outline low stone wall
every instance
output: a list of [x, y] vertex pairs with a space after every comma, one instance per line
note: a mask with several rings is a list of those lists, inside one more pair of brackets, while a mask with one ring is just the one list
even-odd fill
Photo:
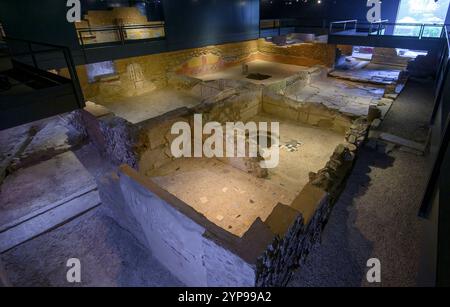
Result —
[[170, 162], [175, 159], [171, 152], [171, 143], [176, 136], [171, 134], [171, 128], [174, 123], [179, 122], [187, 122], [192, 128], [193, 112], [187, 109], [180, 109], [151, 120], [139, 124], [136, 128], [139, 131], [137, 141], [134, 146], [134, 149], [138, 163], [138, 167], [137, 168], [141, 174], [146, 174]]
[[263, 255], [258, 258], [256, 286], [285, 286], [289, 280], [294, 270], [300, 267], [305, 261], [313, 245], [320, 241], [322, 231], [325, 226], [334, 205], [345, 186], [346, 180], [353, 167], [358, 149], [366, 139], [368, 131], [368, 124], [365, 119], [360, 118], [354, 121], [347, 134], [347, 140], [349, 135], [355, 135], [358, 141], [354, 143], [346, 143], [338, 145], [324, 168], [317, 173], [310, 172], [310, 181], [303, 189], [298, 196], [290, 206], [278, 205], [265, 222], [276, 236]]
[[287, 97], [269, 90], [265, 90], [263, 93], [263, 103], [262, 110], [266, 113], [310, 125], [332, 130], [341, 133], [346, 133], [353, 123], [351, 118], [336, 111], [329, 109], [321, 104], [311, 103], [300, 103]]
[[312, 67], [301, 71], [290, 77], [284, 79], [278, 82], [273, 83], [266, 86], [265, 87], [266, 90], [281, 94], [287, 96], [298, 92], [308, 85], [312, 83], [325, 77], [329, 70], [321, 66], [314, 66]]
[[188, 286], [220, 286], [224, 287], [255, 286], [263, 287], [276, 286], [284, 286], [288, 281], [293, 270], [303, 262], [314, 243], [318, 242], [322, 230], [329, 215], [330, 205], [327, 192], [309, 184], [290, 207], [279, 203], [264, 223], [258, 218], [242, 238], [236, 237], [207, 220], [189, 206], [159, 187], [148, 178], [141, 175], [127, 166], [122, 166], [118, 174], [105, 178], [99, 187], [102, 200], [111, 216], [124, 228], [130, 231], [141, 243], [152, 251], [153, 256], [157, 259], [180, 280]]
[[[220, 245], [209, 233], [211, 231], [227, 237], [223, 231], [181, 201], [160, 188], [149, 179], [142, 176], [125, 165], [117, 175], [107, 178], [105, 183], [99, 185], [99, 189], [101, 193], [102, 199], [109, 210], [110, 215], [125, 229], [129, 230], [142, 244], [150, 249], [154, 257], [187, 286], [232, 287], [245, 287], [254, 286], [255, 275], [253, 267], [234, 253]], [[110, 197], [110, 193], [115, 197]]]
[[256, 285], [259, 287], [270, 287], [285, 286], [293, 273], [305, 260], [313, 245], [320, 240], [322, 230], [328, 218], [330, 209], [330, 204], [327, 192], [308, 184], [302, 191], [291, 206], [287, 206], [279, 204], [265, 222], [275, 234], [275, 237], [262, 256], [258, 258], [257, 267], [257, 276]]
[[138, 164], [138, 160], [134, 148], [137, 137], [137, 129], [130, 123], [124, 119], [116, 116], [112, 113], [108, 113], [104, 115], [95, 115], [95, 113], [91, 113], [87, 108], [83, 110], [75, 111], [72, 117], [71, 125], [76, 127], [81, 126], [85, 127], [86, 134], [103, 156], [107, 157], [109, 161], [117, 165], [124, 164], [130, 165], [132, 167], [137, 168]]
[[[182, 108], [134, 125], [110, 112], [105, 112], [96, 115], [92, 108], [75, 112], [72, 116], [72, 127], [85, 127], [85, 132], [103, 154], [112, 162], [118, 165], [126, 164], [138, 170], [141, 174], [146, 174], [175, 159], [171, 152], [171, 143], [176, 136], [171, 134], [171, 126], [177, 122], [187, 122], [193, 128], [193, 114], [203, 114], [203, 122], [210, 122], [216, 121], [223, 125], [227, 122], [233, 122], [246, 121], [260, 113], [262, 108], [262, 88], [249, 83], [236, 81], [221, 80], [219, 85], [215, 83], [218, 94], [209, 94], [202, 104], [192, 109]], [[261, 176], [261, 172], [255, 167], [255, 159], [247, 160], [239, 157], [239, 161], [227, 159], [225, 161], [238, 168]], [[215, 85], [203, 82], [197, 83], [193, 78], [175, 78], [172, 82], [189, 90], [201, 85], [213, 87]]]

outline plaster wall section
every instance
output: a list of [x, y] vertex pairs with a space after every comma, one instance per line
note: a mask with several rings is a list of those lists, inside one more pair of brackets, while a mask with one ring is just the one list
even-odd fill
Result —
[[[117, 219], [118, 211], [122, 216], [117, 221], [121, 226], [135, 234], [142, 242], [163, 265], [185, 284], [189, 286], [220, 286], [224, 287], [239, 286], [247, 287], [255, 285], [255, 272], [253, 267], [234, 253], [223, 247], [213, 240], [205, 236], [208, 227], [199, 222], [194, 221], [191, 217], [201, 220], [203, 219], [187, 205], [158, 188], [147, 178], [142, 178], [139, 174], [127, 167], [122, 167], [118, 177], [108, 179], [114, 181], [120, 187], [119, 191], [124, 204], [113, 204], [109, 201], [108, 206], [113, 217]], [[122, 210], [125, 203], [128, 210]]]
[[[170, 85], [171, 75], [176, 74], [193, 76], [215, 72], [250, 61], [258, 59], [268, 61], [310, 67], [317, 65], [333, 67], [335, 58], [335, 46], [317, 42], [305, 43], [281, 47], [262, 40], [252, 40], [243, 42], [211, 46], [143, 56], [122, 59], [114, 61], [116, 73], [112, 76], [99, 77], [95, 82], [89, 82], [87, 75], [87, 69], [85, 65], [77, 66], [77, 71], [82, 89], [85, 96], [88, 100], [97, 101], [140, 95]], [[68, 75], [66, 70], [62, 70], [61, 75]]]

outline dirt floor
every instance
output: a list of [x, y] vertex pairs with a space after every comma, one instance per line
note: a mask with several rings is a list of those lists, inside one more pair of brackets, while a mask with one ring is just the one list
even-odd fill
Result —
[[251, 119], [251, 121], [258, 122], [268, 122], [278, 121], [280, 124], [280, 155], [278, 167], [269, 170], [269, 175], [268, 179], [274, 184], [294, 193], [297, 195], [309, 181], [309, 172], [316, 172], [325, 166], [337, 146], [345, 141], [344, 135], [332, 131], [298, 123], [283, 119], [278, 119], [270, 115], [263, 114]]
[[150, 175], [156, 183], [192, 207], [211, 221], [229, 232], [241, 237], [251, 226], [258, 216], [265, 221], [278, 203], [289, 204], [294, 200], [295, 194], [271, 183], [267, 180], [257, 178], [253, 176], [215, 159], [191, 158], [176, 159], [175, 161], [162, 167]]
[[[92, 286], [97, 287], [164, 286], [183, 286], [180, 282], [174, 277], [129, 233], [120, 227], [110, 218], [106, 216], [101, 206], [89, 212], [52, 231], [48, 232], [5, 253], [0, 255], [11, 283], [15, 286], [56, 286], [71, 287], [78, 286], [87, 287]], [[81, 265], [81, 284], [72, 284], [67, 282], [66, 275], [68, 270], [67, 261], [72, 258], [79, 258]]]
[[10, 222], [48, 205], [67, 198], [76, 193], [91, 186], [96, 186], [93, 178], [83, 166], [72, 152], [67, 152], [59, 155], [51, 159], [30, 167], [19, 170], [6, 178], [4, 182], [1, 186], [0, 199], [0, 225]]
[[184, 107], [191, 107], [195, 106], [201, 102], [201, 98], [180, 90], [178, 90], [167, 87], [163, 89], [157, 90], [138, 96], [126, 98], [122, 98], [117, 100], [96, 100], [95, 103], [102, 105], [114, 113], [118, 116], [123, 118], [134, 124], [152, 118], [157, 117], [173, 110]]
[[[307, 70], [307, 67], [271, 62], [260, 60], [255, 60], [247, 63], [248, 67], [248, 73], [243, 75], [242, 66], [240, 65], [234, 66], [218, 72], [193, 76], [196, 78], [206, 81], [217, 80], [221, 79], [242, 80], [253, 82], [253, 83], [266, 85], [281, 81], [286, 78], [291, 76], [303, 70]], [[256, 80], [247, 78], [247, 74], [259, 74], [257, 73], [270, 76], [270, 78], [263, 80]]]
[[270, 169], [268, 178], [260, 179], [215, 159], [200, 159], [190, 158], [178, 159], [148, 174], [156, 182], [162, 187], [182, 200], [204, 215], [215, 224], [236, 235], [242, 236], [259, 216], [264, 221], [270, 214], [275, 206], [279, 203], [290, 205], [309, 180], [309, 172], [316, 172], [325, 166], [337, 145], [344, 141], [344, 136], [333, 131], [321, 129], [284, 120], [278, 120], [265, 114], [251, 119], [256, 122], [267, 122], [276, 121], [280, 122], [280, 153], [279, 164], [275, 169]]

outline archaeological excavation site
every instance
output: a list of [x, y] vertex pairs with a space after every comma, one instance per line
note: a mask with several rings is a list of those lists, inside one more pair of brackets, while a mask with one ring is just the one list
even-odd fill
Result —
[[106, 1], [8, 0], [0, 2], [0, 287], [246, 287], [406, 287], [450, 285], [448, 236], [450, 155], [446, 147], [450, 139], [449, 30], [449, 0], [424, 0], [412, 11], [412, 0], [375, 1], [351, 0], [317, 1], [217, 0], [189, 1], [170, 0]]

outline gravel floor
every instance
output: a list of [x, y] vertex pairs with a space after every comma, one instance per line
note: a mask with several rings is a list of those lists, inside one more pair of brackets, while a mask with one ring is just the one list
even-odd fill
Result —
[[[111, 219], [105, 215], [100, 208], [95, 209], [55, 230], [40, 236], [9, 251], [1, 256], [10, 280], [14, 286], [71, 286], [75, 285], [86, 286], [123, 286], [127, 287], [138, 286], [183, 286], [180, 282], [174, 277], [145, 250], [130, 233], [120, 227]], [[69, 284], [66, 279], [67, 268], [66, 263], [69, 258], [79, 258], [81, 263], [81, 284]]]
[[367, 270], [366, 263], [369, 258], [378, 258], [381, 262], [382, 286], [415, 286], [420, 256], [421, 232], [421, 221], [417, 216], [420, 201], [426, 182], [426, 176], [429, 166], [426, 158], [402, 152], [393, 152], [389, 156], [363, 148], [346, 188], [332, 211], [331, 217], [324, 231], [321, 245], [317, 245], [308, 257], [307, 262], [295, 275], [290, 282], [290, 286], [350, 286], [355, 287], [376, 285], [367, 283], [366, 276]]

